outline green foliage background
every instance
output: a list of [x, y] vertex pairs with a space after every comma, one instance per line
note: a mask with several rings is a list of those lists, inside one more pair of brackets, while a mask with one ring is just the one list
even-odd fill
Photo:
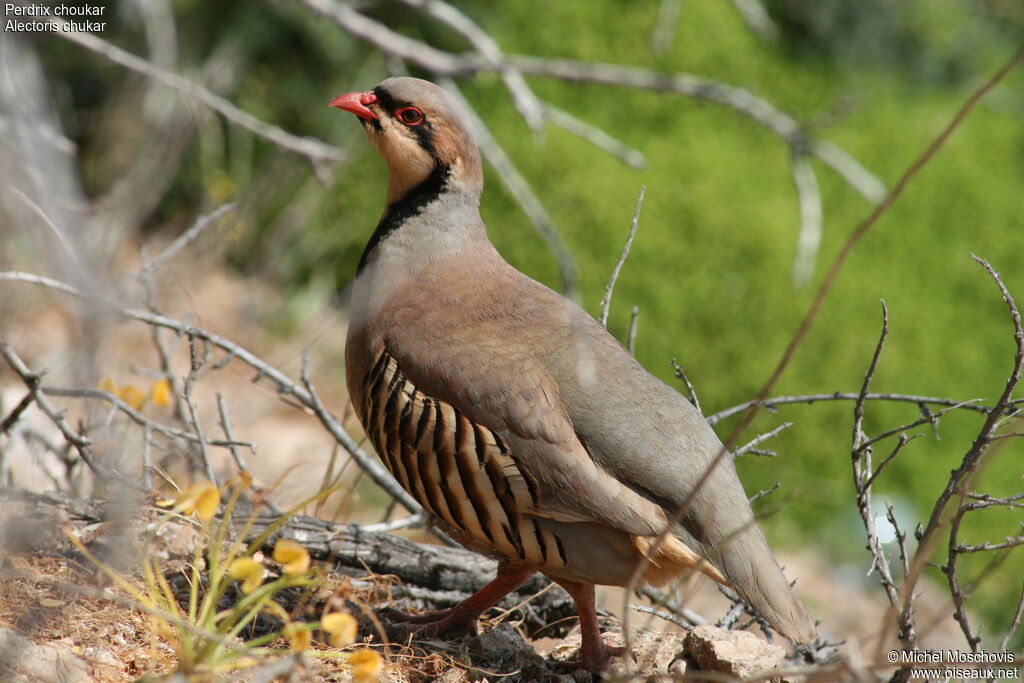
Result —
[[[677, 96], [532, 78], [538, 96], [612, 133], [648, 156], [647, 170], [637, 171], [555, 127], [538, 140], [520, 119], [497, 76], [483, 75], [462, 82], [465, 93], [539, 195], [579, 263], [584, 306], [594, 313], [627, 233], [639, 187], [648, 186], [638, 237], [617, 285], [609, 326], [624, 339], [634, 303], [640, 310], [637, 356], [653, 372], [673, 383], [670, 358], [682, 362], [709, 413], [754, 397], [778, 361], [835, 252], [871, 207], [831, 171], [815, 162], [824, 203], [824, 238], [812, 285], [795, 286], [791, 273], [800, 219], [784, 142], [732, 109]], [[567, 57], [694, 73], [751, 90], [843, 147], [890, 186], [953, 116], [968, 94], [1007, 60], [1024, 38], [1022, 12], [1013, 0], [911, 0], [902, 4], [775, 1], [768, 6], [782, 30], [780, 40], [765, 43], [751, 33], [728, 1], [684, 2], [672, 48], [659, 54], [650, 47], [659, 3], [606, 0], [457, 4], [511, 53]], [[880, 298], [889, 304], [892, 333], [873, 387], [879, 391], [994, 400], [1013, 362], [1012, 328], [997, 288], [968, 254], [984, 255], [1001, 272], [1008, 287], [1024, 301], [1024, 71], [989, 96], [858, 247], [777, 389], [779, 395], [858, 390], [880, 329]], [[199, 63], [217, 47], [232, 40], [244, 65], [241, 80], [226, 96], [243, 109], [296, 133], [313, 135], [352, 149], [331, 187], [317, 185], [304, 162], [215, 120], [201, 128], [169, 192], [154, 211], [149, 229], [186, 224], [196, 212], [234, 194], [245, 209], [248, 225], [230, 251], [233, 266], [293, 291], [292, 304], [275, 321], [282, 331], [345, 288], [381, 208], [387, 175], [352, 118], [323, 106], [335, 93], [372, 87], [389, 72], [386, 60], [298, 2], [174, 2], [183, 67]], [[773, 543], [806, 549], [830, 563], [868, 564], [853, 501], [850, 467], [852, 405], [825, 403], [762, 414], [746, 437], [791, 420], [797, 424], [771, 443], [779, 459], [743, 458], [738, 465], [750, 493], [781, 480], [788, 504], [764, 525]], [[92, 188], [104, 187], [104, 139], [95, 130], [113, 106], [139, 79], [52, 37], [43, 50], [51, 77], [60, 82], [66, 125], [80, 144]], [[877, 501], [894, 500], [907, 524], [922, 519], [981, 424], [976, 415], [950, 415], [900, 455], [878, 485]], [[555, 287], [555, 263], [516, 205], [489, 171], [482, 210], [493, 240], [510, 263]], [[983, 585], [974, 604], [998, 631], [1005, 627], [1024, 572], [1019, 550]], [[457, 36], [400, 4], [379, 3], [361, 9], [401, 32], [457, 52], [468, 48]], [[1003, 495], [1021, 491], [1023, 449], [1009, 442], [984, 473], [978, 488]], [[1003, 511], [975, 515], [963, 536], [974, 543], [1020, 532], [1021, 515]], [[916, 418], [917, 407], [871, 404], [865, 427], [870, 434]], [[143, 53], [139, 27], [125, 11], [105, 38]]]

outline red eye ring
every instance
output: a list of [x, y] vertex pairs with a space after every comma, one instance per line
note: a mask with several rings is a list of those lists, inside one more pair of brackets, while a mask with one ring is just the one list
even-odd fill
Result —
[[421, 124], [425, 118], [421, 110], [411, 106], [407, 106], [396, 110], [394, 113], [395, 118], [404, 124], [409, 126], [413, 126]]

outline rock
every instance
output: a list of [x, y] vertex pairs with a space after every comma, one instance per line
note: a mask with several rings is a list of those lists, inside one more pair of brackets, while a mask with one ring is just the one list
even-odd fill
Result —
[[467, 671], [459, 668], [450, 668], [439, 676], [435, 681], [435, 683], [470, 683], [471, 679]]
[[[647, 675], [682, 675], [687, 668], [684, 660], [686, 633], [664, 633], [634, 632], [632, 646], [632, 673]], [[563, 641], [552, 650], [551, 658], [557, 662], [571, 661], [578, 658], [581, 638], [577, 627]], [[614, 658], [610, 661], [607, 675], [614, 677], [618, 675], [626, 675], [627, 671], [622, 658]], [[623, 642], [622, 634], [613, 632], [607, 632], [602, 635], [607, 644], [621, 646]], [[585, 672], [573, 672], [574, 676], [578, 675], [588, 676]]]
[[533, 647], [507, 625], [503, 624], [471, 639], [468, 644], [468, 650], [474, 665], [483, 669], [502, 672], [522, 670], [523, 680], [529, 680], [531, 674], [543, 670], [544, 660]]
[[686, 654], [694, 660], [702, 670], [721, 672], [737, 678], [744, 678], [761, 676], [779, 666], [785, 657], [787, 651], [781, 646], [770, 644], [751, 632], [726, 630], [709, 625], [700, 625], [690, 632], [686, 639]]
[[634, 671], [646, 674], [683, 674], [686, 666], [684, 658], [687, 633], [652, 633], [640, 632], [635, 635], [632, 647], [633, 655], [635, 662]]
[[89, 675], [86, 663], [67, 649], [39, 645], [11, 630], [0, 629], [0, 679], [8, 683], [26, 683], [38, 681], [46, 681], [54, 683], [92, 683], [93, 679]]

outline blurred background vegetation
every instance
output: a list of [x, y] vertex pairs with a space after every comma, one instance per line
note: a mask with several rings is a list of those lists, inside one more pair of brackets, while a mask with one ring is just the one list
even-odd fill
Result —
[[[198, 215], [230, 200], [238, 203], [243, 218], [222, 245], [227, 266], [288, 293], [283, 308], [260, 313], [273, 332], [287, 338], [311, 314], [334, 305], [343, 313], [356, 262], [382, 208], [386, 169], [365, 143], [355, 118], [324, 106], [337, 93], [370, 88], [392, 72], [422, 73], [413, 65], [397, 63], [300, 2], [239, 0], [110, 3], [104, 39], [200, 82], [245, 111], [293, 133], [319, 138], [348, 150], [326, 185], [316, 178], [308, 162], [171, 93], [55, 35], [32, 38], [65, 134], [75, 143], [84, 193], [98, 200], [128, 197], [128, 210], [106, 213], [104, 245], [182, 230]], [[669, 360], [677, 358], [695, 385], [706, 414], [754, 398], [801, 320], [833, 255], [872, 205], [831, 170], [813, 160], [823, 207], [823, 238], [810, 280], [793, 277], [801, 213], [790, 170], [790, 146], [762, 126], [731, 108], [678, 95], [528, 76], [538, 97], [606, 131], [647, 157], [640, 171], [553, 125], [537, 136], [520, 117], [498, 75], [486, 73], [459, 79], [459, 86], [539, 197], [578, 265], [580, 302], [594, 314], [620, 253], [641, 185], [647, 186], [638, 236], [616, 287], [608, 327], [624, 340], [634, 304], [639, 310], [636, 355], [650, 370], [678, 387]], [[1005, 62], [1024, 40], [1024, 6], [1018, 0], [768, 1], [760, 21], [740, 11], [753, 3], [592, 0], [479, 3], [454, 1], [509, 54], [565, 57], [694, 74], [748, 90], [796, 118], [814, 137], [835, 142], [889, 187], [951, 118], [968, 94]], [[968, 254], [989, 259], [1019, 299], [1024, 297], [1024, 74], [1019, 70], [985, 100], [853, 253], [810, 334], [775, 390], [778, 395], [858, 390], [881, 328], [879, 298], [888, 302], [892, 333], [873, 386], [876, 391], [995, 400], [1011, 367], [1014, 340], [1005, 305], [992, 282]], [[865, 569], [867, 560], [850, 474], [851, 403], [823, 403], [762, 413], [742, 441], [788, 420], [797, 423], [769, 444], [779, 458], [744, 457], [737, 463], [749, 493], [783, 482], [767, 503], [790, 501], [764, 525], [772, 542]], [[979, 427], [975, 414], [954, 414], [909, 446], [877, 484], [877, 501], [891, 500], [907, 525], [923, 519]], [[558, 288], [557, 264], [529, 220], [489, 168], [482, 210], [494, 243], [514, 266]], [[455, 53], [470, 49], [463, 38], [408, 4], [359, 2], [358, 10], [401, 33]], [[999, 632], [1008, 623], [1024, 566], [1018, 551], [981, 588], [973, 606]], [[1024, 457], [1020, 443], [1009, 443], [985, 471], [978, 487], [999, 495], [1020, 491]], [[1002, 510], [969, 518], [966, 539], [995, 540], [1020, 532], [1021, 515]], [[916, 418], [917, 406], [875, 404], [867, 410], [866, 430], [872, 434]], [[724, 439], [733, 422], [716, 427]]]

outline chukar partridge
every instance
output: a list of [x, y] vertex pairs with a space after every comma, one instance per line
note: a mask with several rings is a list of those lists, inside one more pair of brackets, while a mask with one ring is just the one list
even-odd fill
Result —
[[[390, 78], [370, 91], [341, 94], [329, 104], [359, 116], [369, 140], [387, 162], [390, 179], [383, 216], [363, 252], [355, 280], [345, 359], [348, 389], [356, 412], [372, 444], [392, 474], [452, 538], [498, 561], [497, 578], [457, 607], [417, 617], [419, 628], [436, 633], [459, 627], [475, 628], [477, 617], [538, 570], [565, 588], [577, 603], [582, 634], [581, 666], [597, 672], [615, 652], [602, 642], [595, 615], [594, 584], [627, 586], [639, 563], [650, 553], [643, 579], [658, 585], [694, 567], [736, 590], [784, 636], [800, 642], [814, 638], [816, 626], [781, 571], [755, 521], [730, 458], [716, 458], [724, 447], [704, 419], [685, 398], [647, 372], [606, 330], [580, 307], [510, 266], [491, 245], [478, 209], [483, 182], [480, 156], [468, 115], [453, 97], [435, 84], [412, 78]], [[660, 544], [656, 541], [675, 512], [685, 505], [683, 519]]]

